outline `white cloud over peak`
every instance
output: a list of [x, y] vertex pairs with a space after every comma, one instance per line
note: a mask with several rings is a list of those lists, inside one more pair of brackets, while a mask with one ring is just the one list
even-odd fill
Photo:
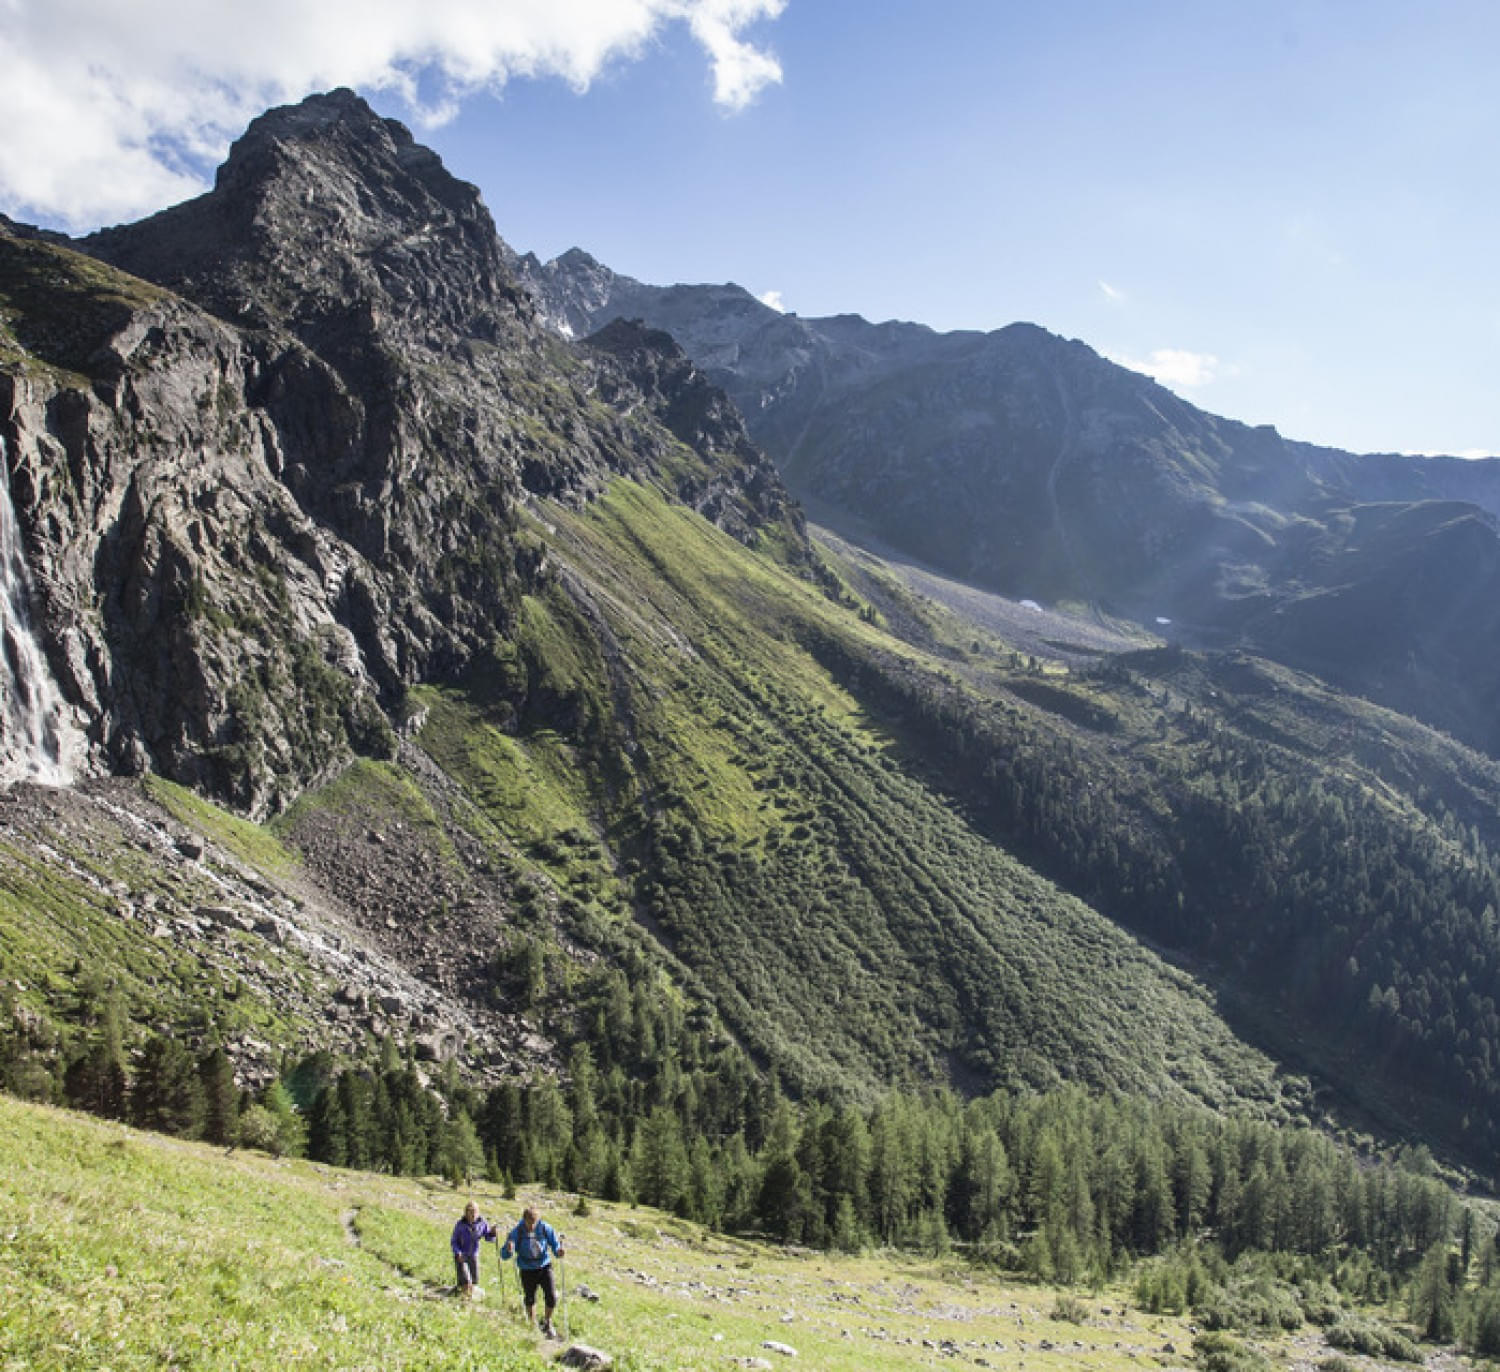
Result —
[[785, 309], [781, 290], [770, 290], [761, 294], [758, 298], [761, 303], [778, 312], [784, 313]]
[[1110, 355], [1110, 360], [1133, 371], [1144, 373], [1165, 386], [1190, 389], [1207, 385], [1223, 373], [1220, 362], [1216, 355], [1168, 348], [1154, 350], [1145, 360], [1119, 355]]
[[779, 16], [787, 0], [355, 0], [194, 0], [0, 0], [0, 207], [13, 214], [83, 227], [148, 212], [203, 189], [203, 176], [255, 113], [339, 84], [394, 92], [407, 104], [414, 122], [429, 128], [452, 117], [465, 96], [500, 89], [514, 77], [556, 77], [583, 91], [610, 63], [637, 58], [666, 25], [683, 22], [710, 58], [716, 103], [727, 110], [741, 109], [782, 74], [777, 59], [745, 37], [751, 24]]

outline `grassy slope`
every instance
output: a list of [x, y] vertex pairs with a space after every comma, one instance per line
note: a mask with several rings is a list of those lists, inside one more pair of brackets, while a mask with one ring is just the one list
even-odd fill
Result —
[[[960, 1081], [1039, 1082], [1056, 1073], [1129, 1090], [1161, 1090], [1166, 1076], [1209, 1100], [1263, 1092], [1253, 1064], [1233, 1062], [1130, 938], [1005, 853], [1023, 854], [1086, 902], [1179, 951], [1236, 1001], [1236, 1019], [1291, 1062], [1317, 1071], [1388, 1131], [1427, 1120], [1433, 1137], [1477, 1157], [1484, 1144], [1454, 1104], [1481, 1059], [1451, 1029], [1455, 1019], [1494, 1039], [1489, 1007], [1500, 944], [1483, 910], [1500, 840], [1500, 767], [1409, 720], [1255, 659], [1144, 653], [1099, 674], [1033, 668], [988, 635], [921, 598], [885, 598], [861, 616], [642, 490], [625, 484], [582, 517], [557, 513], [549, 541], [573, 570], [566, 601], [591, 606], [586, 636], [553, 615], [547, 643], [592, 707], [595, 728], [572, 731], [581, 749], [554, 748], [581, 814], [626, 854], [644, 849], [649, 877], [674, 863], [692, 874], [678, 899], [646, 880], [635, 893], [665, 939], [704, 977], [732, 1024], [807, 1081], [954, 1070]], [[1406, 1010], [1442, 996], [1466, 958], [1471, 974], [1425, 1021], [1408, 1020], [1398, 1043], [1366, 1006], [1399, 976]], [[978, 729], [934, 729], [888, 688], [893, 680], [964, 703]], [[1029, 776], [1020, 827], [1001, 822], [1006, 775]], [[1182, 1057], [1153, 1078], [1162, 1040], [1176, 1041]], [[626, 758], [603, 785], [587, 784], [602, 757]], [[630, 828], [632, 804], [652, 814], [647, 843]], [[879, 627], [892, 615], [905, 623], [903, 643]], [[757, 1015], [774, 1025], [770, 1038], [751, 1031]]]
[[[190, 832], [201, 833], [237, 856], [244, 866], [235, 872], [185, 860], [168, 849], [162, 829], [147, 829], [103, 796], [86, 803], [59, 792], [43, 837], [10, 827], [0, 839], [0, 980], [10, 979], [22, 1006], [64, 1022], [72, 1016], [82, 973], [96, 974], [118, 989], [125, 1012], [139, 1023], [163, 1020], [196, 1030], [211, 1022], [224, 1039], [245, 1032], [279, 1045], [303, 1042], [315, 1027], [306, 1008], [318, 998], [305, 952], [295, 947], [275, 950], [260, 937], [235, 930], [214, 930], [212, 938], [187, 932], [189, 922], [201, 930], [211, 926], [194, 915], [205, 906], [242, 906], [241, 875], [258, 872], [271, 879], [294, 871], [296, 859], [265, 832], [168, 783], [151, 778], [146, 789]], [[249, 957], [266, 969], [264, 977], [245, 982], [239, 962]]]
[[[401, 824], [448, 863], [477, 837], [509, 912], [526, 911], [525, 930], [552, 929], [549, 963], [561, 1006], [578, 947], [612, 956], [624, 943], [656, 945], [677, 984], [711, 1000], [739, 1039], [796, 1085], [867, 1091], [887, 1081], [953, 1076], [964, 1087], [1047, 1085], [1059, 1079], [1277, 1111], [1283, 1088], [1268, 1062], [1225, 1029], [1209, 984], [1185, 975], [998, 847], [952, 794], [953, 771], [872, 697], [847, 663], [868, 659], [978, 701], [1015, 736], [1055, 738], [1078, 789], [1071, 808], [1109, 804], [1096, 829], [1156, 844], [1171, 826], [1159, 779], [1190, 778], [1222, 730], [1255, 741], [1289, 781], [1305, 772], [1376, 797], [1402, 831], [1436, 830], [1414, 798], [1428, 792], [1491, 840], [1495, 768], [1403, 721], [1314, 690], [1291, 673], [1180, 663], [1128, 683], [1022, 670], [991, 638], [918, 599], [865, 616], [650, 492], [626, 482], [583, 514], [548, 509], [555, 576], [526, 601], [516, 637], [457, 684], [419, 688], [413, 704], [427, 711], [419, 742], [464, 791], [464, 803], [434, 805], [422, 773], [362, 762], [299, 806]], [[154, 892], [167, 918], [222, 899], [190, 864], [164, 865], [127, 835], [59, 823], [46, 847], [0, 847], [0, 975], [24, 983], [23, 1004], [70, 1015], [76, 964], [110, 968], [137, 1023], [166, 1019], [194, 1033], [206, 1023], [295, 1048], [317, 1035], [284, 994], [230, 993], [232, 977], [152, 934], [152, 918], [120, 918], [116, 901]], [[151, 791], [175, 816], [271, 879], [297, 874], [296, 856], [270, 836], [170, 786]], [[1309, 1038], [1302, 1020], [1245, 1009], [1292, 1060], [1358, 1084], [1361, 1059], [1346, 1045]], [[1408, 1098], [1357, 1084], [1350, 1092], [1387, 1124], [1410, 1116]], [[226, 938], [266, 964], [279, 956], [267, 941], [231, 932]], [[872, 624], [889, 612], [903, 618], [915, 648]], [[828, 644], [842, 644], [845, 666], [831, 675]]]
[[[949, 801], [903, 772], [896, 743], [801, 643], [819, 634], [906, 654], [915, 670], [938, 673], [943, 665], [901, 645], [844, 605], [642, 489], [624, 483], [582, 518], [555, 511], [551, 539], [571, 570], [527, 605], [516, 647], [456, 688], [423, 692], [429, 718], [419, 740], [513, 846], [530, 854], [586, 922], [629, 923], [633, 910], [698, 977], [741, 1038], [804, 1085], [869, 1087], [883, 1080], [958, 1076], [974, 1083], [1045, 1084], [1074, 1075], [1111, 1088], [1187, 1092], [1215, 1103], [1277, 1096], [1268, 1061], [1239, 1045], [1217, 1020], [1204, 990], [978, 835]], [[632, 858], [641, 863], [639, 882], [625, 875]]]
[[[491, 1250], [484, 1250], [488, 1300], [469, 1308], [449, 1298], [448, 1233], [462, 1199], [446, 1187], [191, 1145], [0, 1096], [0, 1367], [47, 1367], [535, 1368], [546, 1351], [519, 1326], [513, 1273], [498, 1280]], [[474, 1191], [484, 1213], [503, 1218], [531, 1199], [561, 1228], [568, 1242], [566, 1318], [570, 1337], [610, 1351], [621, 1369], [723, 1368], [730, 1358], [779, 1357], [761, 1348], [770, 1339], [798, 1349], [798, 1363], [838, 1372], [953, 1365], [956, 1358], [1006, 1369], [1181, 1366], [1192, 1343], [1186, 1320], [1127, 1311], [1119, 1295], [1090, 1298], [1084, 1326], [1052, 1319], [1052, 1292], [1010, 1285], [949, 1260], [815, 1256], [717, 1236], [653, 1211], [595, 1203], [587, 1219], [569, 1214], [569, 1197], [526, 1192], [510, 1204], [483, 1185]], [[601, 1297], [591, 1305], [575, 1295], [581, 1283]]]

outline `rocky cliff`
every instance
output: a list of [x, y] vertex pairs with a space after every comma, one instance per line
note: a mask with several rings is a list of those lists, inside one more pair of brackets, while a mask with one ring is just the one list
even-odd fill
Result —
[[[158, 771], [258, 812], [275, 809], [352, 750], [389, 753], [410, 683], [455, 672], [509, 623], [518, 594], [545, 574], [545, 553], [523, 525], [532, 496], [587, 502], [620, 473], [672, 485], [745, 538], [769, 523], [802, 537], [784, 490], [727, 405], [703, 407], [703, 424], [676, 432], [661, 420], [679, 388], [701, 397], [704, 383], [678, 353], [652, 365], [647, 339], [623, 363], [606, 349], [573, 350], [539, 324], [478, 193], [348, 91], [262, 115], [235, 145], [211, 193], [146, 220], [76, 243], [0, 225], [0, 434], [17, 515], [36, 578], [37, 621], [64, 698], [87, 734], [94, 767]], [[630, 377], [652, 375], [649, 401]]]

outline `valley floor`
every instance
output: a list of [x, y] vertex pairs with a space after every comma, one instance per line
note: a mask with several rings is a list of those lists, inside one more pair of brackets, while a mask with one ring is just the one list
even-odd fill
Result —
[[[514, 1274], [498, 1271], [492, 1247], [481, 1258], [486, 1299], [469, 1306], [452, 1298], [448, 1235], [464, 1198], [446, 1185], [355, 1172], [182, 1142], [0, 1096], [0, 1368], [532, 1368], [544, 1366], [569, 1344], [539, 1342], [520, 1322]], [[980, 1275], [953, 1259], [924, 1260], [885, 1254], [841, 1258], [718, 1236], [648, 1209], [590, 1201], [585, 1217], [572, 1213], [575, 1197], [524, 1190], [511, 1202], [483, 1184], [472, 1192], [485, 1213], [503, 1224], [530, 1201], [564, 1233], [568, 1252], [560, 1333], [611, 1353], [620, 1369], [688, 1369], [791, 1365], [848, 1371], [887, 1368], [1108, 1369], [1192, 1367], [1193, 1332], [1187, 1319], [1143, 1315], [1116, 1292], [1079, 1298], [1071, 1320], [1059, 1319], [1057, 1292]], [[1310, 1328], [1267, 1351], [1279, 1368], [1316, 1369], [1331, 1352]], [[1429, 1360], [1434, 1368], [1460, 1365], [1445, 1353]], [[1378, 1364], [1357, 1357], [1342, 1365], [1372, 1369]]]

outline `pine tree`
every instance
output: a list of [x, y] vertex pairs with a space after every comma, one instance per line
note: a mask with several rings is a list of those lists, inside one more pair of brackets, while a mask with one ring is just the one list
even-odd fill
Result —
[[525, 1132], [534, 1178], [550, 1186], [559, 1186], [562, 1181], [564, 1164], [573, 1131], [573, 1119], [562, 1094], [555, 1081], [549, 1078], [530, 1089], [524, 1097]]
[[674, 1210], [686, 1191], [688, 1179], [688, 1158], [680, 1123], [674, 1112], [663, 1106], [656, 1106], [638, 1128], [630, 1157], [630, 1170], [636, 1196], [644, 1203], [668, 1210]]
[[204, 1097], [203, 1137], [213, 1144], [228, 1145], [238, 1137], [239, 1091], [235, 1081], [233, 1066], [221, 1045], [217, 1045], [197, 1064]]
[[485, 1166], [484, 1151], [474, 1124], [466, 1110], [458, 1109], [445, 1123], [440, 1133], [436, 1161], [440, 1174], [448, 1178], [456, 1187], [469, 1184], [475, 1174]]
[[346, 1069], [337, 1080], [337, 1095], [344, 1126], [346, 1165], [353, 1169], [368, 1170], [374, 1166], [379, 1155], [379, 1141], [376, 1134], [375, 1083], [363, 1074]]
[[174, 1040], [154, 1034], [145, 1046], [131, 1095], [131, 1113], [133, 1121], [142, 1127], [190, 1138], [198, 1137], [202, 1129], [205, 1111], [204, 1097], [195, 1062], [187, 1050]]
[[349, 1165], [349, 1127], [337, 1083], [324, 1089], [314, 1101], [308, 1116], [308, 1157], [340, 1168]]
[[762, 1179], [757, 1212], [766, 1230], [784, 1242], [801, 1242], [813, 1207], [810, 1183], [791, 1151], [783, 1150], [772, 1154], [766, 1163]]
[[92, 1043], [68, 1067], [63, 1077], [64, 1094], [69, 1104], [107, 1118], [122, 1119], [127, 1114], [128, 1086], [121, 1032], [121, 1015], [117, 995], [109, 994], [102, 1002]]
[[1455, 1336], [1457, 1324], [1457, 1308], [1456, 1293], [1450, 1278], [1449, 1252], [1445, 1243], [1437, 1243], [1427, 1251], [1412, 1283], [1409, 1299], [1409, 1318], [1425, 1339], [1435, 1342], [1450, 1342]]

